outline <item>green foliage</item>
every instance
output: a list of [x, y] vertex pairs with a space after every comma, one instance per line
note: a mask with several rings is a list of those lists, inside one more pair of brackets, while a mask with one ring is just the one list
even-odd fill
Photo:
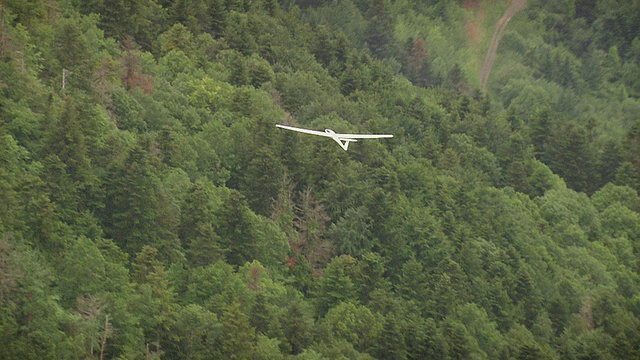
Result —
[[2, 259], [2, 295], [2, 316], [0, 320], [0, 335], [3, 345], [1, 351], [4, 358], [53, 358], [70, 354], [75, 346], [73, 337], [71, 333], [63, 331], [64, 326], [72, 321], [72, 315], [64, 312], [56, 300], [50, 276], [51, 271], [38, 257], [35, 252], [24, 246], [11, 244], [15, 241], [4, 236], [0, 241], [0, 255]]
[[[491, 35], [508, 2], [440, 1], [149, 0], [87, 1], [5, 0], [0, 11], [0, 358], [351, 359], [530, 359], [638, 358], [640, 321], [640, 214], [640, 134], [638, 6], [634, 1], [531, 1], [509, 20], [485, 89], [476, 78]], [[330, 139], [283, 131], [275, 123], [352, 133], [393, 133], [393, 139], [355, 141], [346, 153]]]
[[87, 14], [92, 13], [100, 14], [100, 25], [105, 31], [105, 35], [120, 40], [130, 37], [134, 38], [137, 42], [148, 48], [152, 46], [152, 39], [163, 27], [164, 21], [166, 17], [166, 10], [155, 0], [127, 0], [114, 5], [107, 1], [99, 0], [86, 3], [82, 3], [78, 6], [80, 11]]
[[220, 210], [221, 202], [217, 189], [208, 182], [198, 180], [193, 184], [187, 197], [182, 212], [182, 218], [179, 230], [179, 235], [183, 246], [186, 250], [187, 259], [195, 266], [204, 266], [215, 263], [219, 260], [223, 259], [225, 251], [222, 246], [220, 237], [216, 231], [216, 212]]
[[253, 351], [253, 344], [255, 340], [255, 329], [251, 328], [248, 317], [244, 313], [240, 311], [240, 303], [234, 302], [222, 313], [221, 320], [224, 331], [221, 340], [221, 346], [222, 354], [231, 359], [244, 359], [252, 357]]
[[366, 351], [374, 348], [376, 338], [382, 329], [382, 319], [376, 316], [367, 308], [363, 306], [357, 306], [350, 302], [343, 302], [331, 308], [318, 326], [327, 334], [322, 336], [325, 339], [335, 338], [344, 340], [352, 344], [357, 349], [361, 351]]
[[313, 311], [308, 304], [298, 299], [294, 299], [284, 307], [281, 314], [276, 321], [281, 333], [288, 343], [290, 352], [295, 355], [301, 354], [303, 355], [308, 351], [308, 347], [312, 342], [315, 323], [314, 324]]
[[319, 314], [325, 314], [331, 308], [339, 303], [353, 299], [355, 297], [354, 284], [349, 274], [355, 264], [356, 260], [350, 256], [346, 255], [342, 255], [333, 259], [327, 266], [323, 275], [319, 280], [318, 285], [317, 303], [316, 308]]
[[159, 217], [158, 199], [157, 194], [158, 180], [152, 171], [147, 153], [138, 145], [131, 150], [124, 163], [114, 170], [111, 176], [112, 182], [108, 184], [106, 209], [109, 209], [108, 216], [105, 222], [108, 234], [128, 253], [134, 253], [138, 251], [146, 244], [158, 244], [160, 237], [157, 221]]
[[[214, 350], [219, 343], [223, 329], [223, 324], [221, 324], [216, 315], [196, 304], [191, 304], [181, 309], [178, 315], [176, 326], [176, 334], [180, 339], [180, 354], [190, 359], [201, 359], [210, 358]], [[214, 353], [219, 356], [218, 351]]]

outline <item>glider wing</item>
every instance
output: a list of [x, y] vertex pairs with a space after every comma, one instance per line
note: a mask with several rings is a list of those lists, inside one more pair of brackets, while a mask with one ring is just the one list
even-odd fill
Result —
[[336, 133], [337, 136], [342, 139], [364, 139], [385, 138], [389, 138], [393, 137], [393, 135], [387, 134], [346, 134]]
[[333, 137], [332, 135], [326, 132], [299, 128], [295, 127], [278, 124], [275, 125], [280, 128], [281, 128], [300, 132], [310, 134], [328, 137]]

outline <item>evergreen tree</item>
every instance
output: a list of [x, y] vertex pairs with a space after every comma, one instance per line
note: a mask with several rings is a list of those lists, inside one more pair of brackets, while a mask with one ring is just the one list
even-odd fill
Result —
[[83, 33], [77, 18], [63, 18], [55, 25], [58, 27], [54, 33], [56, 37], [53, 51], [60, 67], [51, 70], [59, 72], [62, 77], [62, 86], [64, 89], [73, 87], [73, 85], [78, 86], [85, 90], [89, 90], [88, 78], [89, 74], [91, 57], [88, 40]]
[[239, 302], [232, 302], [223, 313], [220, 320], [223, 326], [224, 330], [221, 343], [222, 354], [230, 359], [246, 359], [251, 357], [254, 352], [254, 347], [256, 339], [255, 334], [255, 329], [250, 326], [249, 320], [248, 316], [241, 311]]
[[594, 156], [587, 137], [587, 133], [584, 128], [571, 124], [567, 124], [560, 127], [554, 131], [555, 136], [546, 145], [542, 159], [553, 171], [557, 173], [566, 181], [568, 186], [576, 190], [590, 193], [594, 191], [595, 184], [591, 183], [592, 176], [595, 172], [594, 165]]
[[104, 225], [106, 231], [125, 252], [132, 254], [139, 251], [145, 245], [158, 244], [160, 237], [157, 221], [159, 216], [157, 193], [158, 181], [154, 174], [146, 152], [141, 146], [137, 145], [129, 151], [125, 162], [114, 169], [109, 177], [110, 181], [107, 185], [107, 199], [104, 211]]
[[289, 343], [292, 354], [297, 355], [303, 352], [313, 340], [314, 323], [312, 311], [302, 299], [294, 299], [286, 304], [284, 310], [278, 318], [277, 323], [288, 343]]
[[100, 14], [100, 27], [105, 30], [105, 35], [120, 40], [130, 37], [147, 49], [151, 49], [153, 43], [152, 41], [163, 29], [163, 25], [167, 16], [166, 9], [159, 4], [157, 0], [127, 0], [121, 1], [115, 4], [105, 0], [96, 0], [79, 4], [80, 12], [87, 14], [93, 13]]
[[46, 358], [68, 357], [79, 344], [73, 342], [73, 334], [63, 331], [65, 325], [71, 322], [71, 315], [63, 310], [55, 299], [53, 291], [51, 274], [38, 257], [35, 252], [25, 247], [13, 245], [14, 240], [3, 236], [0, 240], [0, 264], [2, 268], [0, 274], [0, 310], [2, 314], [0, 318], [0, 341], [4, 344], [0, 348], [0, 357], [29, 359]]
[[[77, 106], [71, 98], [65, 97], [62, 112], [49, 127], [46, 138], [46, 146], [43, 148], [47, 175], [47, 181], [52, 200], [59, 205], [65, 221], [72, 223], [81, 223], [80, 219], [101, 208], [102, 196], [101, 182], [95, 173], [90, 156], [88, 142], [96, 139], [90, 135], [89, 126], [81, 121], [84, 116], [85, 120], [90, 114], [78, 112]], [[86, 231], [87, 236], [98, 235], [94, 232]]]
[[347, 255], [343, 255], [333, 259], [327, 266], [323, 275], [319, 280], [316, 298], [317, 302], [316, 309], [319, 314], [325, 314], [331, 308], [341, 302], [347, 301], [355, 298], [355, 292], [353, 280], [349, 276], [355, 263], [355, 259]]
[[217, 225], [217, 213], [221, 204], [222, 199], [218, 198], [215, 190], [212, 185], [208, 182], [200, 180], [196, 180], [186, 200], [186, 204], [182, 212], [182, 218], [179, 230], [179, 235], [184, 247], [186, 248], [186, 254], [192, 265], [199, 266], [204, 266], [212, 264], [219, 260], [223, 259], [226, 251], [222, 245], [222, 240], [216, 231]]
[[180, 340], [180, 351], [172, 355], [189, 359], [204, 359], [214, 357], [222, 357], [219, 346], [223, 331], [223, 325], [215, 314], [210, 312], [196, 304], [190, 304], [181, 309], [176, 322], [176, 333]]
[[376, 354], [379, 358], [390, 359], [407, 359], [407, 351], [405, 343], [405, 335], [397, 318], [392, 313], [386, 316], [383, 328], [378, 339], [377, 344]]
[[234, 52], [233, 55], [231, 65], [231, 74], [229, 79], [230, 83], [236, 86], [241, 87], [239, 86], [249, 85], [250, 81], [249, 74], [249, 69], [246, 61], [244, 57], [238, 52]]
[[369, 25], [367, 33], [367, 43], [372, 54], [379, 59], [387, 58], [391, 52], [393, 43], [392, 36], [393, 20], [385, 8], [384, 0], [374, 0], [367, 11], [367, 16], [369, 20]]
[[158, 250], [150, 246], [145, 245], [136, 255], [133, 264], [132, 278], [137, 295], [133, 309], [140, 314], [140, 323], [144, 333], [147, 351], [159, 356], [175, 346], [173, 333], [175, 329], [178, 307], [174, 300], [174, 295], [171, 290], [167, 272], [165, 268], [157, 258]]
[[624, 160], [633, 167], [633, 172], [629, 173], [633, 178], [629, 180], [631, 180], [636, 184], [640, 182], [640, 156], [637, 154], [640, 150], [640, 122], [633, 125], [629, 131], [623, 143], [623, 149], [622, 151]]

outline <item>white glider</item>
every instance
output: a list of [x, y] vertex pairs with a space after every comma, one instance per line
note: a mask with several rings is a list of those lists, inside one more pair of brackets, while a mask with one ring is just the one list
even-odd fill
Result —
[[278, 124], [276, 124], [277, 127], [309, 134], [317, 135], [331, 138], [335, 141], [346, 151], [350, 142], [355, 142], [359, 139], [391, 138], [394, 135], [382, 134], [345, 134], [337, 133], [330, 129], [325, 129], [325, 131], [319, 131], [300, 128]]

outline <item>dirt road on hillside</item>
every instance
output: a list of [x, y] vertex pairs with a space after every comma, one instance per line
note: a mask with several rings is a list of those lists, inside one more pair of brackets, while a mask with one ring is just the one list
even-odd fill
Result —
[[512, 0], [510, 5], [498, 22], [492, 36], [488, 50], [480, 74], [481, 85], [483, 89], [486, 89], [489, 76], [494, 63], [499, 43], [508, 24], [512, 17], [526, 6], [528, 0]]

